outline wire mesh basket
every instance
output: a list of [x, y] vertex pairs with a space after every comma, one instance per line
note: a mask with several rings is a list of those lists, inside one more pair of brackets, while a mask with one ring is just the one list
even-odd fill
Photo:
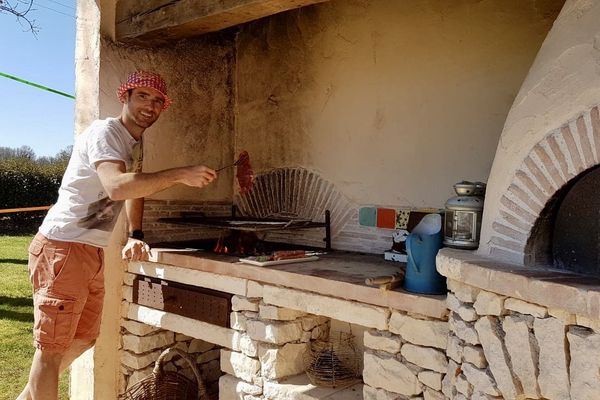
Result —
[[[123, 394], [119, 396], [119, 400], [207, 400], [206, 387], [195, 364], [186, 353], [177, 348], [169, 348], [161, 353], [157, 360], [152, 373], [147, 377], [133, 386]], [[196, 382], [179, 373], [172, 371], [164, 371], [164, 365], [167, 360], [167, 356], [172, 354], [178, 355], [188, 363], [196, 379]]]
[[358, 381], [360, 376], [359, 371], [359, 359], [358, 352], [354, 343], [354, 337], [351, 333], [341, 332], [330, 334], [329, 339], [323, 340], [316, 340], [311, 343], [309, 351], [305, 352], [304, 363], [305, 370], [312, 384], [316, 386], [336, 387], [349, 385]]

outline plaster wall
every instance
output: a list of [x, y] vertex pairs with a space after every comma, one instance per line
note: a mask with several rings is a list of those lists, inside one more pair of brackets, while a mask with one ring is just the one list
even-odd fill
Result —
[[[108, 41], [104, 41], [102, 51], [100, 108], [102, 118], [119, 115], [122, 106], [115, 97], [116, 89], [129, 73], [137, 69], [144, 69], [159, 72], [167, 82], [169, 95], [173, 100], [171, 107], [162, 113], [158, 121], [144, 133], [144, 173], [189, 165], [203, 164], [215, 168], [233, 162], [233, 131], [234, 127], [233, 104], [233, 81], [234, 55], [233, 38], [232, 34], [222, 33], [180, 42], [160, 48], [140, 48], [120, 46]], [[178, 185], [148, 198], [205, 201], [231, 200], [233, 192], [232, 183], [233, 171], [227, 170], [210, 186], [204, 190]]]
[[515, 172], [536, 143], [540, 142], [547, 134], [600, 103], [600, 10], [600, 2], [583, 0], [568, 0], [543, 44], [529, 73], [518, 94], [507, 118], [497, 149], [489, 181], [486, 197], [479, 254], [490, 254], [490, 239], [493, 235], [492, 224], [499, 217], [500, 200], [515, 176]]
[[284, 166], [301, 166], [318, 172], [357, 204], [428, 206], [442, 207], [452, 193], [452, 184], [463, 179], [486, 181], [500, 133], [508, 111], [541, 43], [560, 8], [562, 1], [403, 1], [333, 1], [277, 15], [245, 25], [238, 35], [237, 77], [236, 152], [245, 149], [251, 154], [256, 172]]

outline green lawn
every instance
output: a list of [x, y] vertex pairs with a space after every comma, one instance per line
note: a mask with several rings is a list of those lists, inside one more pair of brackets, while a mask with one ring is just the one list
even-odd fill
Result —
[[[27, 248], [32, 236], [0, 236], [0, 400], [14, 400], [18, 395], [26, 383], [33, 353], [32, 336], [33, 313], [32, 309], [31, 290], [27, 269]], [[59, 399], [68, 399], [68, 374], [63, 374], [60, 384]]]

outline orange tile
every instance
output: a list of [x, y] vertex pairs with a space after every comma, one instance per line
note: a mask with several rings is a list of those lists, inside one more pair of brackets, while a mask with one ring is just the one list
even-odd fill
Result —
[[396, 225], [396, 212], [394, 209], [386, 208], [377, 208], [377, 227], [379, 228], [394, 229]]

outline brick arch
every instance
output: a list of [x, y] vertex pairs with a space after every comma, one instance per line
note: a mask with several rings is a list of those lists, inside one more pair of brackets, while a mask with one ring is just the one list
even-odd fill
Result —
[[246, 194], [238, 194], [234, 200], [242, 215], [262, 218], [273, 217], [298, 218], [314, 221], [324, 221], [325, 210], [331, 210], [331, 220], [332, 236], [336, 235], [356, 212], [355, 206], [336, 188], [334, 184], [324, 179], [317, 173], [301, 168], [279, 168], [258, 174], [254, 180], [254, 188]]
[[523, 264], [530, 255], [527, 243], [542, 212], [554, 195], [570, 181], [584, 171], [599, 164], [600, 150], [600, 107], [595, 106], [557, 129], [551, 131], [533, 147], [516, 171], [510, 184], [500, 200], [499, 211], [492, 224], [492, 235], [489, 243], [489, 255]]

